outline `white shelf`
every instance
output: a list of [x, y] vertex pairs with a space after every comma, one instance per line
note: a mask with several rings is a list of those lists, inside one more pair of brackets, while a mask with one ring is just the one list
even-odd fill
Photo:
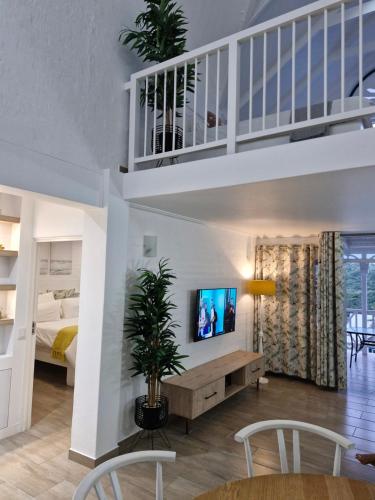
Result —
[[7, 250], [3, 249], [5, 250], [0, 250], [0, 257], [17, 257], [18, 255], [18, 251], [14, 250]]
[[0, 222], [13, 223], [19, 224], [20, 222], [20, 218], [18, 217], [9, 216], [3, 215], [0, 214]]
[[14, 323], [14, 319], [10, 318], [2, 318], [4, 319], [0, 319], [0, 326], [2, 326], [13, 325]]

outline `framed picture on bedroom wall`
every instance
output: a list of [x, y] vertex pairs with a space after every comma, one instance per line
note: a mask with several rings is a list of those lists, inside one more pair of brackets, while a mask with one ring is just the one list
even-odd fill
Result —
[[39, 274], [45, 276], [49, 275], [52, 276], [67, 276], [72, 275], [73, 269], [73, 243], [70, 241], [62, 242], [48, 242], [40, 244]]

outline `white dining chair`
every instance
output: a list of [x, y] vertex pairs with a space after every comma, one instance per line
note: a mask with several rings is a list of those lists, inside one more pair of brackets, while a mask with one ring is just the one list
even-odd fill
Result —
[[138, 452], [130, 453], [113, 458], [101, 464], [87, 474], [79, 484], [73, 496], [73, 500], [85, 500], [92, 489], [95, 491], [96, 495], [99, 500], [108, 500], [101, 481], [104, 476], [108, 475], [115, 500], [123, 500], [122, 492], [119, 480], [116, 471], [118, 469], [133, 464], [144, 462], [156, 462], [156, 489], [155, 500], [163, 500], [162, 462], [175, 462], [176, 453], [168, 451], [140, 451]]
[[259, 432], [270, 430], [276, 430], [278, 442], [281, 470], [282, 473], [289, 473], [284, 434], [284, 430], [292, 430], [293, 456], [293, 473], [301, 473], [300, 435], [300, 431], [315, 434], [334, 442], [336, 446], [333, 469], [333, 476], [340, 476], [342, 448], [343, 450], [354, 448], [354, 443], [337, 433], [325, 428], [315, 425], [303, 422], [291, 420], [267, 420], [248, 425], [236, 433], [234, 437], [236, 441], [244, 444], [247, 464], [248, 477], [254, 477], [254, 472], [251, 447], [250, 442], [250, 438]]

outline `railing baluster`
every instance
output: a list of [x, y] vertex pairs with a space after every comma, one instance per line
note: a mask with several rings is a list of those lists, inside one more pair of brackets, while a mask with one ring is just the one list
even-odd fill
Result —
[[363, 0], [358, 0], [359, 31], [359, 46], [358, 50], [359, 54], [359, 72], [358, 79], [359, 85], [358, 89], [359, 101], [359, 108], [363, 108], [363, 50]]
[[308, 45], [307, 46], [307, 120], [311, 120], [311, 41], [311, 17], [309, 14], [308, 18], [308, 22], [307, 41]]
[[186, 97], [187, 91], [187, 61], [185, 61], [184, 68], [184, 93], [183, 100], [184, 98], [183, 109], [183, 132], [182, 130], [183, 136], [183, 142], [182, 147], [185, 148], [186, 136], [186, 103], [187, 95]]
[[250, 45], [249, 66], [249, 133], [252, 132], [253, 106], [253, 61], [254, 43], [254, 39], [252, 36], [250, 39]]
[[238, 41], [234, 39], [229, 42], [228, 63], [228, 102], [227, 139], [227, 154], [233, 154], [236, 152], [237, 130], [238, 108], [238, 97], [239, 92], [238, 85], [239, 55]]
[[148, 115], [148, 98], [149, 80], [147, 75], [146, 77], [146, 81], [145, 86], [146, 84], [145, 92], [146, 90], [145, 101], [145, 111], [144, 130], [144, 156], [146, 156], [147, 150], [147, 141]]
[[197, 113], [197, 74], [198, 61], [196, 57], [194, 61], [195, 68], [194, 73], [194, 105], [193, 126], [193, 146], [197, 145], [196, 144], [196, 129], [197, 121], [196, 117]]
[[177, 65], [175, 65], [174, 68], [174, 85], [173, 104], [173, 118], [172, 134], [173, 132], [172, 141], [172, 150], [175, 150], [175, 139], [176, 119], [176, 104], [177, 84]]
[[344, 112], [345, 108], [345, 66], [345, 4], [341, 2], [341, 112]]
[[216, 141], [218, 140], [218, 136], [219, 116], [219, 102], [220, 94], [219, 96], [220, 88], [220, 47], [217, 51], [217, 71], [216, 80], [217, 78], [216, 85], [216, 126], [215, 137]]
[[162, 150], [163, 154], [165, 151], [165, 146], [166, 126], [166, 96], [167, 80], [167, 76], [168, 74], [166, 69], [164, 72], [164, 80], [163, 99], [163, 131]]
[[263, 85], [262, 106], [262, 129], [265, 130], [266, 126], [266, 97], [267, 75], [267, 32], [265, 32], [263, 36]]
[[295, 87], [296, 81], [295, 76], [296, 70], [295, 72], [296, 60], [295, 62], [296, 56], [296, 23], [297, 22], [293, 21], [292, 26], [292, 104], [291, 117], [291, 121], [294, 125], [295, 121]]
[[157, 115], [157, 93], [158, 77], [158, 73], [155, 73], [154, 86], [154, 114], [153, 119], [154, 123], [153, 138], [153, 153], [155, 156], [156, 152], [156, 135]]
[[281, 27], [279, 26], [277, 30], [277, 121], [276, 123], [278, 128], [280, 125], [280, 101], [281, 97], [280, 93], [281, 77]]
[[205, 60], [205, 70], [206, 74], [205, 79], [205, 97], [204, 118], [204, 143], [208, 142], [207, 141], [207, 130], [208, 126], [207, 122], [208, 104], [208, 92], [209, 62], [209, 56], [207, 52]]
[[324, 36], [324, 90], [323, 102], [324, 112], [324, 117], [328, 116], [327, 115], [327, 90], [328, 68], [328, 13], [327, 9], [324, 9], [324, 29], [323, 27]]

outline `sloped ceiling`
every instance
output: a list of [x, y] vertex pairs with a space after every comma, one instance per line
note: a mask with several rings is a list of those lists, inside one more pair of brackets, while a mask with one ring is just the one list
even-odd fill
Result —
[[189, 50], [196, 48], [224, 37], [256, 24], [307, 4], [312, 3], [310, 0], [233, 0], [180, 0], [179, 2], [182, 7], [189, 22], [188, 45]]

